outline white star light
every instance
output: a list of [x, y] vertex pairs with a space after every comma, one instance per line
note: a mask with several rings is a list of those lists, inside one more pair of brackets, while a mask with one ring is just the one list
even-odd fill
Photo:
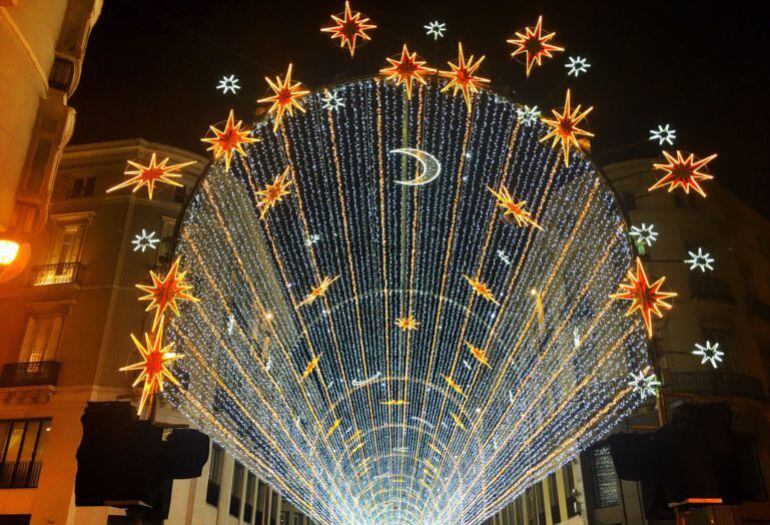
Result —
[[719, 363], [723, 361], [724, 352], [720, 351], [718, 342], [713, 344], [709, 341], [706, 341], [705, 346], [695, 343], [695, 349], [692, 353], [695, 355], [702, 357], [701, 364], [706, 364], [707, 362], [711, 364], [713, 368], [717, 368]]
[[525, 105], [522, 107], [518, 107], [516, 111], [518, 117], [524, 125], [528, 126], [535, 124], [539, 120], [541, 113], [537, 105], [530, 107]]
[[145, 229], [142, 229], [140, 233], [136, 235], [132, 241], [134, 247], [133, 252], [141, 251], [143, 254], [148, 249], [152, 250], [156, 249], [160, 241], [160, 239], [156, 237], [156, 233], [152, 231], [148, 233]]
[[591, 66], [591, 64], [587, 62], [587, 59], [579, 56], [574, 57], [569, 57], [568, 61], [565, 65], [568, 71], [568, 75], [578, 77], [581, 73], [586, 73]]
[[633, 391], [639, 393], [641, 399], [645, 399], [652, 396], [657, 396], [659, 387], [661, 386], [661, 383], [654, 374], [646, 375], [642, 371], [637, 374], [632, 372], [629, 376], [628, 386], [632, 387]]
[[439, 38], [443, 37], [446, 30], [446, 24], [441, 22], [433, 21], [424, 26], [424, 27], [428, 36], [433, 36], [434, 40], [438, 40]]
[[234, 94], [242, 88], [239, 84], [239, 80], [234, 74], [229, 76], [223, 76], [218, 85], [216, 89], [222, 90], [223, 95], [229, 92]]
[[654, 229], [654, 225], [642, 223], [639, 227], [633, 225], [630, 229], [629, 235], [639, 244], [642, 244], [651, 247], [658, 237], [658, 233]]
[[665, 145], [663, 144], [673, 145], [676, 138], [676, 129], [671, 129], [669, 124], [665, 124], [665, 126], [661, 125], [658, 125], [657, 130], [650, 130], [650, 134], [649, 141], [656, 141], [657, 139], [659, 145]]
[[700, 271], [704, 273], [708, 270], [714, 270], [712, 264], [716, 261], [709, 253], [705, 252], [699, 246], [697, 253], [690, 251], [688, 251], [690, 258], [683, 261], [690, 265], [690, 270], [700, 269]]
[[323, 97], [322, 102], [322, 108], [328, 110], [335, 111], [340, 108], [345, 107], [345, 105], [341, 97], [337, 93], [326, 90]]

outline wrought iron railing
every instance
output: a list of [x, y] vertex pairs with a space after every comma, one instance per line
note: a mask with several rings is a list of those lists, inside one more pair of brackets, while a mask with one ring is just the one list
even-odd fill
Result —
[[4, 365], [0, 374], [0, 387], [12, 387], [42, 385], [56, 385], [60, 368], [60, 363], [56, 361], [38, 361], [34, 362], [8, 363]]
[[70, 263], [61, 263], [36, 266], [32, 268], [30, 276], [30, 286], [44, 286], [73, 283], [79, 284], [83, 266], [81, 263], [74, 262]]
[[38, 461], [31, 462], [27, 461], [0, 463], [0, 489], [27, 488], [33, 488], [37, 487], [38, 482], [42, 465], [42, 462]]
[[730, 396], [761, 400], [765, 397], [764, 387], [762, 381], [752, 376], [735, 373], [716, 371], [712, 372], [672, 372], [666, 375], [665, 387], [671, 392], [693, 394], [697, 395]]

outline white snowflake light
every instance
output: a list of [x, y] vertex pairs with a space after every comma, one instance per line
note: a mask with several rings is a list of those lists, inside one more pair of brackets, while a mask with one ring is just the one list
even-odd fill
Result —
[[702, 364], [710, 363], [715, 370], [723, 360], [724, 352], [719, 350], [719, 343], [711, 343], [710, 341], [706, 341], [705, 346], [697, 343], [695, 345], [695, 349], [692, 353], [702, 358], [701, 363]]
[[239, 80], [234, 74], [229, 76], [223, 76], [220, 82], [217, 86], [217, 89], [222, 90], [222, 94], [226, 94], [230, 93], [234, 94], [242, 88], [239, 84]]
[[345, 106], [344, 102], [337, 92], [333, 92], [326, 90], [322, 99], [322, 105], [323, 109], [334, 111], [341, 108]]
[[587, 62], [587, 59], [579, 56], [574, 57], [569, 57], [568, 61], [565, 65], [568, 71], [568, 75], [578, 77], [581, 73], [586, 73], [591, 66], [591, 64]]
[[156, 237], [156, 233], [152, 231], [148, 233], [145, 229], [141, 229], [141, 233], [135, 235], [134, 239], [131, 241], [134, 247], [133, 252], [141, 251], [143, 254], [148, 249], [152, 250], [156, 249], [160, 241], [160, 239]]
[[539, 120], [541, 113], [537, 105], [530, 107], [526, 105], [517, 108], [516, 112], [518, 117], [524, 125], [528, 126], [535, 124]]
[[662, 383], [657, 378], [654, 374], [645, 375], [644, 371], [637, 374], [632, 372], [629, 376], [628, 384], [633, 390], [639, 394], [641, 399], [646, 399], [646, 398], [658, 395], [658, 390]]
[[650, 134], [649, 141], [658, 141], [658, 144], [662, 146], [663, 144], [673, 145], [674, 141], [676, 138], [676, 129], [671, 129], [669, 123], [664, 125], [658, 125], [657, 130], [650, 130]]
[[694, 270], [698, 269], [704, 273], [708, 270], [713, 270], [713, 264], [716, 260], [708, 253], [703, 251], [703, 249], [699, 247], [697, 252], [688, 251], [689, 259], [685, 259], [684, 262], [690, 265], [690, 270]]
[[631, 226], [629, 234], [638, 244], [650, 247], [658, 239], [658, 233], [654, 230], [654, 225], [642, 223], [641, 226]]
[[436, 40], [443, 37], [446, 30], [446, 24], [441, 22], [433, 21], [424, 26], [424, 27], [428, 36], [432, 36]]

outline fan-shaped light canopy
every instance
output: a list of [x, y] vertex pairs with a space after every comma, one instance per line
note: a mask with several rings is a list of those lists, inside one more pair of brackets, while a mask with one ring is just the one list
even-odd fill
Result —
[[[330, 88], [345, 102], [341, 108], [322, 109], [322, 92], [305, 98], [307, 112], [284, 119], [275, 133], [271, 122], [259, 122], [246, 156], [234, 158], [228, 173], [220, 162], [212, 166], [185, 211], [177, 244], [200, 302], [186, 305], [186, 313], [171, 328], [178, 352], [186, 355], [173, 370], [184, 386], [169, 393], [181, 410], [243, 462], [274, 484], [289, 500], [321, 524], [477, 524], [601, 436], [639, 403], [625, 377], [648, 367], [644, 327], [638, 317], [624, 317], [625, 305], [610, 299], [633, 262], [625, 221], [606, 180], [577, 152], [566, 167], [561, 154], [538, 140], [548, 132], [542, 124], [525, 125], [517, 116], [518, 104], [486, 91], [473, 96], [470, 112], [462, 97], [440, 92], [444, 80], [416, 88], [409, 101], [402, 87], [371, 78]], [[403, 186], [395, 181], [415, 179], [424, 167], [414, 157], [388, 153], [399, 148], [421, 149], [440, 162], [441, 176], [422, 186]], [[506, 219], [496, 197], [503, 190], [538, 225]], [[264, 214], [265, 190], [287, 171], [285, 191]]]

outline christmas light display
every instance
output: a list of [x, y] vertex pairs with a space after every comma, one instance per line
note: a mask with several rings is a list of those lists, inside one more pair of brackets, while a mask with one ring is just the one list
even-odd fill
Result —
[[627, 272], [627, 282], [621, 283], [620, 287], [621, 291], [610, 296], [615, 299], [632, 301], [626, 315], [630, 315], [638, 310], [643, 319], [649, 339], [653, 337], [653, 314], [659, 318], [663, 317], [662, 310], [668, 310], [673, 307], [668, 300], [678, 295], [673, 292], [666, 292], [659, 290], [665, 281], [665, 277], [661, 277], [651, 284], [640, 259], [636, 258], [636, 272], [634, 273], [633, 268]]
[[497, 206], [503, 209], [503, 218], [509, 221], [513, 221], [520, 227], [532, 226], [541, 230], [541, 228], [532, 218], [531, 213], [525, 209], [526, 201], [523, 200], [516, 202], [505, 187], [501, 187], [498, 192], [488, 187], [487, 189], [492, 193], [497, 200]]
[[432, 21], [425, 25], [426, 33], [428, 36], [432, 36], [436, 40], [443, 37], [446, 30], [446, 24], [438, 21]]
[[529, 126], [534, 124], [538, 122], [540, 118], [541, 113], [537, 105], [530, 107], [525, 105], [517, 109], [517, 115], [521, 121], [523, 125]]
[[669, 124], [659, 125], [656, 130], [650, 130], [650, 134], [649, 141], [658, 141], [658, 145], [662, 146], [663, 144], [673, 145], [676, 138], [676, 130], [671, 128]]
[[640, 226], [632, 225], [629, 231], [629, 236], [633, 238], [636, 242], [639, 245], [651, 247], [658, 237], [658, 233], [654, 230], [654, 225], [642, 223]]
[[433, 181], [440, 175], [441, 169], [441, 164], [436, 157], [425, 151], [414, 148], [400, 148], [389, 151], [390, 154], [401, 154], [410, 156], [416, 159], [422, 165], [422, 172], [417, 175], [413, 180], [397, 180], [396, 183], [407, 186], [421, 186]]
[[324, 92], [322, 103], [322, 108], [331, 111], [335, 111], [345, 106], [344, 102], [340, 95], [336, 92], [330, 91], [327, 88]]
[[195, 302], [199, 300], [191, 294], [192, 287], [186, 279], [186, 272], [179, 269], [181, 258], [179, 255], [172, 264], [164, 277], [159, 277], [154, 271], [150, 272], [152, 285], [137, 284], [136, 287], [147, 294], [139, 298], [140, 301], [149, 301], [146, 311], [155, 310], [152, 329], [156, 330], [168, 310], [178, 316], [179, 308], [178, 301], [190, 301]]
[[710, 341], [706, 341], [705, 346], [698, 343], [695, 344], [695, 349], [692, 353], [702, 358], [701, 363], [702, 364], [710, 363], [715, 370], [717, 368], [719, 363], [723, 361], [724, 352], [719, 350], [719, 343], [711, 343]]
[[228, 76], [223, 76], [218, 85], [217, 84], [217, 89], [222, 91], [223, 94], [227, 94], [229, 93], [236, 94], [241, 88], [239, 83], [239, 79], [234, 75]]
[[713, 179], [713, 176], [700, 170], [717, 157], [716, 153], [702, 159], [696, 160], [694, 154], [690, 153], [686, 158], [681, 151], [677, 150], [674, 156], [665, 151], [662, 152], [665, 158], [668, 162], [666, 164], [658, 163], [653, 164], [653, 169], [664, 171], [665, 175], [649, 188], [649, 192], [660, 188], [667, 187], [669, 192], [674, 191], [677, 187], [681, 187], [686, 194], [693, 190], [705, 198], [706, 194], [699, 182]]
[[506, 41], [518, 47], [511, 53], [512, 58], [521, 55], [525, 55], [526, 76], [529, 76], [532, 68], [535, 64], [541, 67], [543, 58], [553, 58], [552, 52], [564, 52], [564, 48], [555, 45], [549, 42], [556, 36], [555, 32], [543, 34], [542, 23], [543, 17], [539, 16], [535, 27], [527, 27], [522, 31], [516, 31], [515, 37]]
[[703, 249], [699, 247], [697, 252], [688, 251], [689, 258], [684, 260], [684, 262], [690, 265], [690, 270], [694, 270], [698, 269], [704, 273], [708, 270], [712, 272], [715, 259], [708, 253], [703, 251]]
[[471, 93], [478, 93], [480, 88], [491, 82], [486, 78], [477, 76], [476, 72], [486, 57], [482, 56], [475, 62], [473, 54], [466, 60], [463, 50], [462, 43], [458, 43], [458, 54], [457, 65], [449, 61], [450, 71], [443, 70], [438, 72], [440, 76], [449, 80], [442, 90], [445, 91], [452, 89], [454, 95], [460, 90], [464, 98], [469, 112], [471, 109]]
[[594, 134], [582, 129], [577, 125], [588, 116], [594, 107], [590, 107], [581, 112], [581, 105], [576, 106], [573, 110], [571, 103], [571, 94], [568, 88], [566, 95], [565, 104], [561, 113], [554, 109], [552, 111], [554, 119], [542, 118], [542, 122], [552, 128], [545, 136], [540, 139], [542, 142], [552, 138], [552, 147], [554, 147], [561, 142], [563, 154], [562, 158], [565, 166], [569, 166], [571, 148], [582, 149], [579, 140], [580, 137], [592, 138]]
[[126, 170], [124, 174], [132, 177], [125, 181], [108, 189], [105, 193], [110, 193], [126, 187], [133, 186], [132, 193], [136, 192], [144, 186], [147, 186], [148, 198], [152, 199], [155, 186], [156, 183], [164, 183], [172, 186], [183, 187], [183, 185], [176, 180], [183, 176], [178, 171], [196, 163], [195, 161], [191, 161], [172, 165], [168, 165], [170, 158], [166, 158], [158, 163], [156, 153], [152, 153], [149, 165], [145, 166], [135, 161], [127, 161], [129, 166], [134, 168], [134, 170]]
[[[579, 151], [567, 167], [557, 151], [538, 141], [549, 129], [538, 121], [526, 126], [519, 115], [522, 106], [484, 89], [473, 93], [472, 104], [444, 89], [454, 80], [433, 77], [408, 97], [405, 88], [377, 77], [336, 85], [333, 91], [344, 95], [345, 107], [325, 110], [323, 90], [303, 99], [306, 112], [284, 120], [275, 134], [271, 117], [256, 124], [253, 136], [259, 139], [226, 171], [223, 159], [211, 165], [180, 219], [177, 250], [194, 273], [188, 278], [200, 302], [188, 302], [166, 332], [184, 358], [173, 363], [172, 373], [187, 378], [182, 388], [167, 389], [167, 396], [185, 415], [318, 524], [395, 525], [477, 525], [609, 431], [642, 401], [626, 381], [630, 373], [649, 369], [644, 324], [639, 316], [625, 316], [623, 303], [610, 299], [634, 258], [622, 212], [607, 181]], [[541, 228], [501, 221], [502, 210], [488, 188], [508, 190]], [[406, 147], [431, 154], [442, 172], [428, 185], [408, 186], [395, 182], [414, 180], [427, 170], [417, 158], [392, 152]], [[290, 194], [263, 215], [264, 189], [289, 168]]]
[[234, 110], [230, 110], [227, 120], [223, 129], [220, 129], [213, 125], [209, 128], [213, 136], [201, 138], [201, 141], [210, 144], [206, 151], [212, 151], [216, 161], [224, 156], [225, 164], [225, 169], [229, 170], [230, 164], [233, 156], [236, 152], [242, 155], [246, 155], [244, 145], [253, 144], [260, 139], [251, 136], [251, 130], [241, 129], [243, 125], [242, 121], [235, 121]]
[[643, 400], [649, 397], [657, 396], [661, 383], [654, 374], [645, 374], [644, 372], [632, 373], [629, 376], [628, 385], [632, 388], [634, 392], [638, 393], [641, 400]]
[[276, 177], [272, 183], [266, 185], [264, 189], [256, 192], [258, 199], [257, 205], [261, 210], [260, 218], [264, 219], [265, 216], [270, 209], [283, 200], [284, 197], [290, 195], [289, 187], [293, 182], [287, 178], [289, 177], [290, 167], [287, 167], [282, 174]]
[[377, 28], [377, 26], [369, 23], [370, 19], [366, 17], [362, 13], [358, 12], [353, 13], [350, 7], [350, 3], [346, 0], [344, 12], [342, 16], [336, 15], [331, 16], [334, 25], [320, 29], [323, 32], [331, 33], [331, 39], [339, 39], [341, 48], [347, 45], [351, 57], [353, 57], [357, 46], [361, 43], [372, 39], [366, 32]]
[[577, 77], [583, 73], [587, 73], [589, 68], [591, 67], [591, 64], [587, 62], [587, 59], [579, 56], [574, 57], [569, 57], [565, 67], [567, 70], [567, 75]]
[[141, 251], [143, 254], [147, 249], [151, 250], [155, 250], [160, 242], [160, 240], [154, 231], [148, 232], [143, 228], [140, 233], [136, 234], [132, 242], [134, 252]]
[[269, 77], [265, 77], [265, 80], [274, 94], [272, 96], [259, 99], [257, 103], [271, 103], [271, 107], [268, 110], [268, 114], [276, 113], [273, 126], [274, 131], [278, 129], [286, 111], [291, 116], [295, 108], [301, 112], [306, 111], [299, 101], [310, 92], [302, 89], [302, 82], [292, 82], [291, 78], [292, 74], [293, 64], [289, 63], [285, 79], [278, 75], [273, 82]]
[[393, 81], [398, 85], [404, 84], [407, 96], [407, 99], [411, 99], [414, 80], [423, 85], [427, 84], [423, 77], [424, 75], [436, 71], [429, 68], [425, 67], [426, 62], [418, 58], [416, 52], [410, 53], [406, 44], [404, 44], [399, 58], [386, 58], [391, 65], [380, 70], [380, 74], [385, 75], [387, 79]]

